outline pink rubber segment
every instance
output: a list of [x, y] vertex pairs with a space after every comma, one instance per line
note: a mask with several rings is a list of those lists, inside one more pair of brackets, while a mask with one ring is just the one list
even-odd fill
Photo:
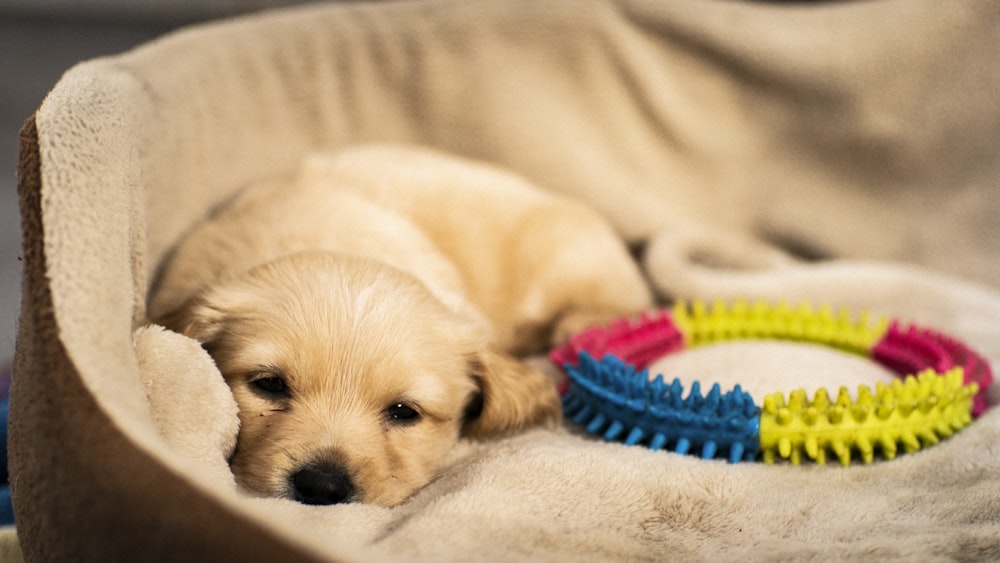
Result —
[[[638, 369], [643, 369], [656, 359], [684, 348], [684, 336], [676, 327], [668, 310], [663, 310], [652, 315], [643, 313], [638, 320], [628, 319], [621, 319], [606, 327], [600, 326], [591, 327], [571, 337], [569, 341], [551, 352], [550, 359], [559, 366], [567, 364], [577, 366], [580, 351], [585, 350], [594, 358], [601, 359], [607, 354], [611, 354]], [[560, 388], [561, 393], [565, 393], [565, 388]]]
[[911, 325], [904, 328], [897, 322], [893, 322], [882, 339], [872, 347], [871, 354], [873, 359], [902, 377], [928, 369], [943, 373], [955, 367], [964, 368], [964, 383], [977, 382], [979, 389], [973, 399], [972, 416], [978, 416], [988, 408], [986, 393], [993, 380], [993, 374], [988, 362], [978, 354], [962, 343], [941, 333]]

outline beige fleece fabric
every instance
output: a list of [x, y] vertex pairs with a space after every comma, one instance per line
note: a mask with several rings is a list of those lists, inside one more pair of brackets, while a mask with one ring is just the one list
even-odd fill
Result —
[[[19, 182], [24, 235], [24, 289], [10, 417], [10, 461], [18, 536], [26, 561], [611, 560], [987, 560], [1000, 558], [1000, 414], [994, 408], [957, 436], [922, 452], [863, 467], [730, 464], [592, 440], [568, 429], [537, 431], [495, 442], [462, 444], [448, 472], [395, 510], [363, 505], [308, 507], [285, 500], [250, 498], [237, 490], [224, 462], [236, 438], [234, 407], [210, 359], [191, 340], [146, 324], [145, 301], [162, 259], [185, 230], [246, 183], [293, 169], [307, 152], [369, 141], [420, 143], [505, 166], [552, 190], [578, 197], [604, 212], [627, 240], [646, 247], [642, 263], [662, 297], [753, 298], [831, 303], [920, 322], [968, 341], [996, 365], [1000, 357], [1000, 190], [1000, 113], [995, 109], [1000, 80], [1000, 7], [992, 0], [962, 0], [942, 8], [936, 0], [888, 0], [798, 4], [687, 0], [418, 1], [314, 5], [188, 28], [121, 55], [89, 61], [68, 71], [22, 130]], [[885, 375], [833, 354], [760, 342], [751, 353], [705, 349], [664, 369], [707, 370], [725, 381], [756, 380], [764, 390], [788, 390], [812, 380], [876, 380]]]

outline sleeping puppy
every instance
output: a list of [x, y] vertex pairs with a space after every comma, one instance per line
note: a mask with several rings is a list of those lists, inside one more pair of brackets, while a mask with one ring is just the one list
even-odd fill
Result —
[[313, 156], [293, 176], [249, 187], [195, 228], [183, 239], [165, 264], [150, 301], [151, 319], [200, 341], [217, 363], [239, 406], [240, 432], [230, 465], [240, 486], [254, 492], [318, 505], [353, 501], [396, 506], [434, 478], [459, 438], [496, 436], [560, 420], [560, 403], [550, 379], [516, 358], [547, 349], [555, 341], [587, 324], [650, 307], [651, 295], [620, 239], [599, 216], [578, 203], [541, 192], [519, 178], [488, 166], [420, 149], [379, 146]]

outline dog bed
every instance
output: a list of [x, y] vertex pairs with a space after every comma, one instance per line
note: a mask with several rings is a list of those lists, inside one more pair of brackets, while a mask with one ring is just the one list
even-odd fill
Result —
[[[448, 470], [405, 504], [392, 509], [357, 504], [317, 507], [238, 492], [225, 461], [236, 436], [235, 406], [210, 359], [195, 342], [147, 323], [144, 305], [159, 264], [185, 230], [248, 182], [291, 171], [309, 151], [375, 141], [428, 145], [509, 168], [549, 189], [583, 199], [604, 213], [636, 250], [661, 298], [742, 298], [827, 303], [918, 322], [959, 337], [995, 364], [1000, 358], [1000, 190], [997, 36], [1000, 15], [992, 0], [974, 0], [941, 8], [935, 0], [793, 3], [610, 0], [517, 2], [430, 1], [332, 4], [288, 9], [185, 29], [120, 55], [86, 62], [68, 71], [22, 130], [19, 173], [24, 240], [24, 288], [10, 410], [10, 468], [17, 533], [26, 561], [554, 560], [983, 560], [1000, 558], [1000, 413], [995, 408], [940, 445], [894, 459], [851, 467], [724, 462], [603, 442], [570, 429], [538, 430], [492, 442], [463, 443]], [[788, 390], [807, 381], [876, 380], [885, 374], [842, 354], [761, 341], [736, 349], [723, 345], [673, 357], [657, 369]]]

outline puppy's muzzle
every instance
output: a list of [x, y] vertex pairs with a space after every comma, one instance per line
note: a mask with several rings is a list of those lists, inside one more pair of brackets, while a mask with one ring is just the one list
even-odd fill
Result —
[[314, 505], [328, 505], [349, 502], [356, 491], [353, 482], [348, 474], [343, 468], [333, 464], [324, 463], [306, 466], [293, 473], [290, 478], [295, 500], [305, 504]]

